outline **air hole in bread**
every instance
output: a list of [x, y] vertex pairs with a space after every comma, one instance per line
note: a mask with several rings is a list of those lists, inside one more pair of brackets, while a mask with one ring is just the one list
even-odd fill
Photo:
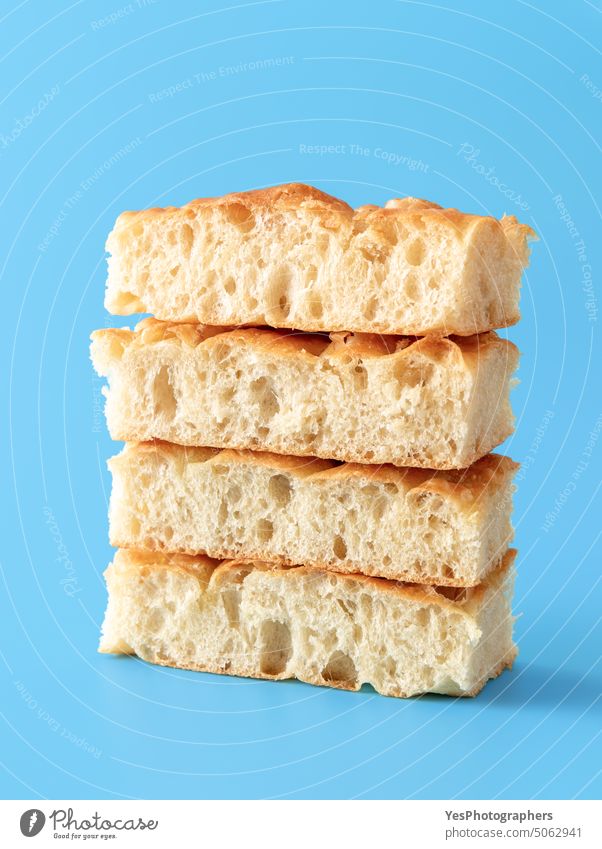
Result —
[[280, 405], [273, 389], [271, 381], [265, 377], [261, 377], [251, 382], [250, 387], [252, 396], [259, 409], [258, 410], [259, 416], [265, 421], [270, 419], [278, 413]]
[[268, 490], [270, 497], [275, 503], [276, 507], [283, 508], [288, 504], [291, 498], [292, 488], [290, 480], [284, 474], [278, 474], [271, 477], [268, 484]]
[[373, 320], [376, 312], [377, 300], [376, 296], [372, 296], [365, 305], [362, 310], [363, 315], [365, 319], [369, 321]]
[[385, 555], [382, 559], [382, 563], [384, 566], [388, 566], [392, 563], [391, 558], [389, 555]]
[[227, 620], [230, 627], [237, 628], [240, 623], [239, 611], [240, 603], [240, 594], [238, 589], [228, 589], [221, 592], [221, 597]]
[[422, 239], [418, 238], [411, 242], [406, 249], [406, 259], [409, 264], [415, 266], [421, 265], [425, 257], [426, 251], [424, 243]]
[[242, 232], [249, 232], [255, 225], [255, 219], [248, 207], [240, 203], [235, 203], [224, 206], [224, 213], [227, 221], [235, 226]]
[[365, 390], [367, 386], [367, 372], [365, 368], [361, 365], [357, 365], [353, 371], [353, 379], [355, 388], [360, 391]]
[[418, 299], [420, 292], [419, 282], [416, 276], [413, 272], [409, 272], [406, 277], [403, 284], [404, 292], [407, 298], [412, 301], [416, 301]]
[[267, 519], [263, 518], [257, 522], [257, 536], [259, 541], [263, 543], [269, 542], [273, 535], [273, 523]]
[[214, 347], [213, 354], [214, 360], [218, 363], [222, 363], [231, 352], [230, 346], [222, 343], [220, 345], [219, 343]]
[[153, 398], [154, 411], [155, 415], [162, 415], [169, 419], [173, 419], [176, 411], [177, 402], [170, 379], [170, 373], [168, 365], [161, 366], [154, 379], [152, 392]]
[[354, 602], [350, 600], [344, 600], [337, 597], [336, 601], [339, 606], [348, 617], [353, 618], [354, 614], [355, 614], [356, 606]]
[[278, 675], [284, 672], [292, 653], [292, 646], [290, 630], [286, 624], [271, 620], [264, 620], [261, 625], [260, 632], [260, 672], [265, 675]]
[[312, 295], [309, 306], [310, 313], [312, 317], [318, 319], [322, 317], [323, 313], [323, 305], [321, 300], [318, 295]]
[[434, 367], [432, 364], [417, 366], [401, 361], [395, 365], [394, 374], [398, 384], [398, 390], [400, 391], [405, 388], [409, 388], [424, 387], [427, 382], [431, 380]]
[[337, 649], [330, 657], [321, 674], [324, 680], [330, 682], [334, 682], [352, 687], [355, 687], [357, 683], [357, 672], [352, 658]]
[[185, 259], [189, 259], [194, 241], [194, 232], [190, 224], [184, 223], [181, 228], [180, 235], [181, 239], [182, 253]]
[[372, 606], [372, 600], [371, 596], [365, 593], [362, 593], [359, 601], [360, 607], [365, 616], [371, 616]]
[[268, 304], [268, 308], [266, 312], [267, 317], [275, 324], [287, 318], [290, 312], [291, 306], [289, 295], [289, 288], [292, 281], [292, 277], [291, 270], [285, 265], [281, 265], [271, 274], [266, 293], [266, 297]]
[[397, 484], [392, 482], [386, 482], [385, 485], [385, 490], [388, 494], [393, 495], [395, 495], [399, 493], [399, 488]]
[[338, 559], [342, 560], [346, 557], [347, 551], [347, 546], [343, 538], [339, 535], [334, 537], [333, 546], [333, 553]]
[[231, 276], [228, 276], [224, 283], [224, 289], [228, 295], [232, 295], [236, 292], [236, 288], [237, 288], [235, 279]]
[[165, 621], [165, 612], [162, 607], [152, 607], [149, 612], [146, 622], [146, 626], [149, 631], [158, 631]]
[[382, 496], [375, 499], [372, 508], [372, 514], [375, 520], [378, 521], [382, 518], [385, 512], [386, 506], [386, 499]]
[[235, 504], [239, 502], [242, 496], [241, 487], [235, 484], [230, 486], [227, 492], [226, 497], [230, 504]]
[[389, 677], [394, 678], [397, 672], [397, 664], [393, 657], [387, 655], [383, 662], [383, 668], [385, 672]]
[[385, 242], [392, 248], [398, 243], [399, 239], [403, 240], [407, 234], [404, 227], [397, 224], [396, 219], [386, 219], [382, 221], [378, 231], [380, 236], [381, 240]]
[[235, 392], [234, 388], [232, 386], [228, 386], [223, 389], [219, 391], [218, 397], [221, 404], [224, 405], [228, 404], [233, 399]]
[[423, 628], [428, 624], [430, 616], [428, 608], [422, 607], [415, 612], [414, 616], [414, 620], [417, 627]]

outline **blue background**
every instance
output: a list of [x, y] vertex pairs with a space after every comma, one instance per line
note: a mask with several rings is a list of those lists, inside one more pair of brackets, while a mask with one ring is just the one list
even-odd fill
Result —
[[[0, 254], [4, 327], [2, 350], [4, 510], [1, 595], [1, 792], [8, 797], [92, 798], [303, 797], [521, 798], [597, 797], [600, 793], [600, 471], [602, 412], [598, 299], [602, 297], [600, 133], [602, 115], [599, 7], [591, 2], [343, 2], [172, 3], [164, 1], [1, 4], [0, 182], [3, 218]], [[120, 211], [295, 180], [309, 182], [359, 205], [409, 193], [478, 213], [515, 213], [540, 233], [524, 283], [521, 323], [508, 332], [523, 352], [516, 392], [517, 432], [504, 449], [523, 464], [514, 512], [520, 555], [516, 602], [519, 661], [473, 701], [429, 697], [407, 701], [320, 689], [297, 683], [257, 682], [169, 670], [95, 653], [106, 598], [102, 573], [112, 555], [107, 539], [108, 457], [117, 450], [104, 429], [99, 390], [87, 356], [91, 329], [126, 323], [104, 313], [105, 237]], [[308, 154], [306, 145], [339, 145], [330, 155]]]

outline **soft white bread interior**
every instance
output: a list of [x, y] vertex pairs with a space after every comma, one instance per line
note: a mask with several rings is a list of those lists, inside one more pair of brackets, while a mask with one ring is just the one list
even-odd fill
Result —
[[111, 254], [105, 305], [110, 312], [118, 314], [151, 313], [162, 320], [199, 322], [211, 325], [264, 325], [313, 331], [346, 331], [420, 335], [470, 335], [515, 323], [520, 317], [518, 305], [521, 274], [529, 259], [528, 239], [535, 234], [512, 215], [501, 219], [466, 214], [415, 198], [393, 199], [382, 208], [371, 205], [354, 210], [345, 203], [303, 183], [192, 201], [182, 208], [151, 209], [120, 214], [106, 245]]
[[503, 441], [512, 432], [514, 421], [509, 400], [510, 380], [519, 360], [516, 346], [492, 333], [466, 338], [406, 338], [356, 334], [297, 334], [266, 329], [220, 330], [199, 325], [166, 323], [146, 318], [135, 330], [103, 329], [92, 334], [92, 357], [97, 373], [108, 378], [106, 414], [112, 438], [127, 441], [163, 440], [177, 444], [259, 450], [299, 456], [315, 456], [350, 462], [444, 469], [467, 467]]
[[508, 552], [500, 567], [475, 589], [461, 589], [424, 587], [300, 567], [289, 568], [256, 562], [223, 562], [200, 557], [120, 551], [106, 573], [109, 599], [100, 646], [102, 652], [134, 653], [145, 660], [164, 665], [244, 676], [266, 678], [297, 678], [307, 682], [354, 690], [368, 682], [381, 694], [403, 697], [429, 692], [460, 696], [477, 694], [487, 680], [512, 664], [516, 651], [512, 638], [513, 620], [510, 607], [514, 552]]
[[129, 445], [108, 463], [114, 479], [109, 511], [111, 544], [117, 547], [208, 555], [215, 558], [240, 558], [319, 566], [341, 572], [353, 572], [400, 581], [459, 586], [477, 585], [499, 563], [511, 539], [512, 477], [518, 465], [504, 456], [488, 455], [464, 471], [437, 472], [388, 466], [368, 466], [253, 452], [184, 447], [158, 442]]

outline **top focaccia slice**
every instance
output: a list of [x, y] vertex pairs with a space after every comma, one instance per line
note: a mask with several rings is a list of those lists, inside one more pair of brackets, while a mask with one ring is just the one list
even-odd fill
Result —
[[512, 215], [501, 218], [466, 214], [415, 198], [391, 199], [382, 207], [367, 205], [354, 210], [344, 202], [305, 184], [289, 184], [271, 188], [193, 201], [180, 208], [151, 209], [120, 214], [106, 245], [111, 255], [105, 305], [114, 314], [150, 313], [162, 320], [199, 322], [209, 325], [261, 325], [310, 331], [341, 331], [417, 335], [469, 335], [514, 324], [520, 317], [518, 305], [521, 274], [529, 259], [528, 240], [536, 234]]

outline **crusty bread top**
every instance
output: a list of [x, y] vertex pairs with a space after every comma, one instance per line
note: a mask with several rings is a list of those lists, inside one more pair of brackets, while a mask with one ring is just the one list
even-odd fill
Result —
[[132, 452], [141, 453], [147, 452], [157, 456], [190, 463], [207, 462], [216, 466], [231, 463], [262, 466], [281, 471], [295, 477], [320, 481], [343, 481], [356, 476], [367, 481], [396, 484], [406, 493], [412, 490], [435, 493], [457, 502], [460, 508], [465, 508], [479, 500], [485, 492], [497, 492], [518, 469], [520, 465], [504, 455], [488, 454], [466, 469], [441, 471], [417, 468], [396, 467], [390, 464], [372, 465], [353, 463], [341, 463], [317, 458], [281, 455], [258, 451], [180, 446], [158, 440], [152, 442], [127, 444], [121, 453], [109, 460], [109, 467]]
[[[332, 573], [314, 566], [285, 566], [273, 563], [240, 559], [227, 561], [220, 561], [201, 555], [172, 554], [134, 550], [119, 549], [115, 555], [114, 561], [105, 574], [109, 575], [112, 570], [123, 572], [133, 571], [143, 575], [154, 569], [165, 569], [192, 575], [199, 580], [204, 589], [225, 584], [239, 583], [253, 570], [276, 572], [294, 571], [296, 575], [324, 576], [331, 580], [335, 577]], [[517, 552], [509, 548], [498, 566], [485, 579], [482, 583], [474, 587], [431, 586], [401, 582], [355, 574], [336, 574], [336, 580], [351, 584], [360, 582], [364, 585], [419, 603], [433, 604], [470, 615], [479, 607], [485, 594], [490, 587], [500, 585], [504, 577], [513, 567]]]
[[126, 347], [138, 348], [165, 342], [174, 342], [183, 347], [196, 347], [201, 344], [219, 344], [220, 337], [227, 337], [228, 341], [268, 350], [277, 346], [278, 357], [288, 354], [311, 358], [325, 355], [343, 358], [366, 358], [384, 356], [401, 352], [420, 353], [435, 361], [451, 354], [472, 364], [487, 351], [495, 347], [517, 354], [517, 348], [509, 341], [501, 338], [493, 331], [465, 337], [442, 337], [436, 336], [416, 337], [340, 332], [330, 334], [308, 333], [267, 328], [242, 328], [238, 329], [210, 327], [201, 324], [164, 322], [151, 318], [147, 318], [138, 323], [134, 331], [126, 328], [113, 328], [97, 330], [90, 336], [93, 341], [102, 339], [110, 341], [113, 356], [119, 359]]
[[[438, 222], [447, 223], [456, 234], [461, 235], [485, 218], [496, 221], [492, 216], [482, 216], [465, 213], [453, 208], [444, 209], [436, 203], [411, 197], [390, 199], [383, 208], [376, 205], [362, 205], [355, 210], [345, 202], [313, 187], [302, 183], [290, 183], [263, 189], [232, 193], [219, 197], [195, 199], [181, 207], [152, 208], [139, 211], [124, 212], [118, 217], [113, 233], [120, 231], [146, 219], [169, 216], [176, 212], [187, 211], [190, 217], [194, 217], [196, 209], [207, 207], [220, 207], [242, 204], [249, 210], [308, 210], [320, 217], [323, 226], [336, 229], [344, 222], [352, 221], [359, 232], [367, 226], [378, 229], [379, 225], [386, 226], [387, 219], [393, 218], [420, 228], [426, 220], [435, 218]], [[525, 237], [534, 238], [536, 233], [527, 225], [521, 224], [514, 215], [502, 217], [500, 222], [508, 238], [518, 248]], [[112, 233], [107, 240], [107, 251], [112, 250]]]

